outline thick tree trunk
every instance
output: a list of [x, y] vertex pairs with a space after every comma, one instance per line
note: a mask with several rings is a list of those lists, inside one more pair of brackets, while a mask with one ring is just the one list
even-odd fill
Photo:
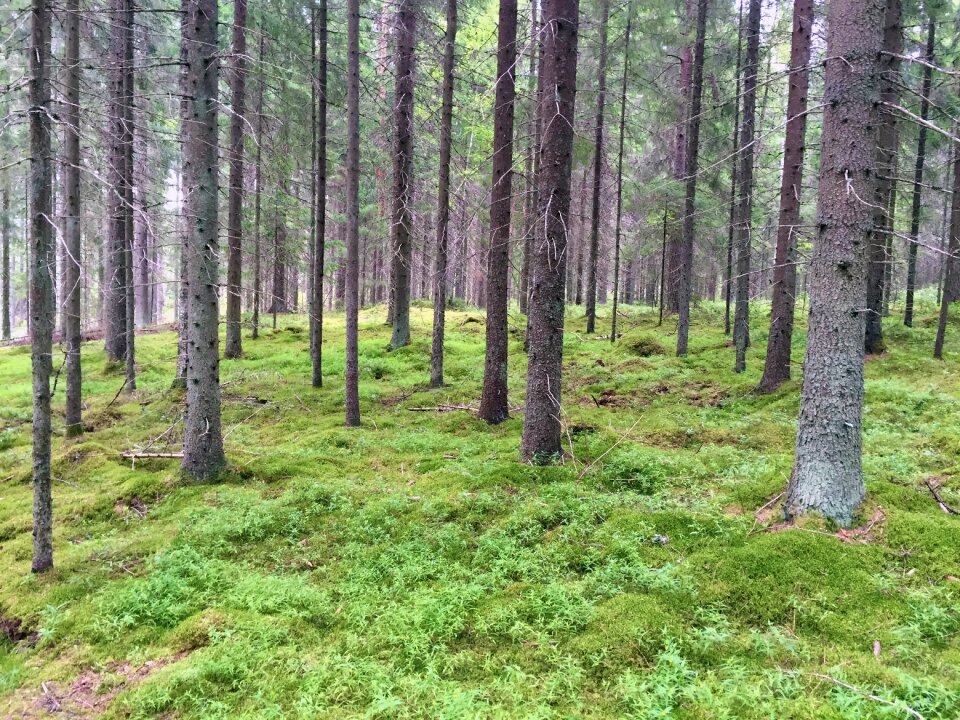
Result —
[[110, 361], [119, 362], [126, 357], [126, 228], [127, 212], [125, 207], [127, 178], [126, 173], [126, 144], [131, 141], [125, 110], [126, 76], [125, 69], [127, 39], [126, 12], [129, 0], [111, 0], [111, 35], [107, 83], [107, 201], [106, 206], [107, 222], [106, 285], [104, 294], [105, 350]]
[[46, 0], [33, 0], [31, 14], [31, 42], [28, 50], [30, 74], [29, 88], [30, 172], [30, 227], [32, 270], [30, 274], [30, 294], [33, 413], [32, 422], [33, 548], [32, 572], [49, 570], [53, 565], [51, 466], [51, 432], [50, 377], [52, 373], [52, 337], [54, 321], [53, 288], [50, 266], [54, 255], [52, 228], [49, 220], [52, 214], [51, 139], [50, 121], [51, 93], [49, 76], [50, 54], [50, 12]]
[[411, 239], [413, 190], [413, 137], [414, 65], [416, 14], [413, 0], [400, 0], [397, 16], [396, 48], [395, 111], [395, 134], [393, 176], [394, 188], [392, 226], [393, 329], [391, 343], [393, 350], [410, 343], [410, 276], [412, 253]]
[[678, 333], [676, 351], [678, 356], [685, 356], [688, 348], [690, 309], [693, 281], [693, 260], [698, 157], [706, 26], [707, 0], [698, 0], [698, 9], [692, 84], [690, 90], [689, 116], [687, 123], [687, 142], [684, 173], [686, 184], [678, 288]]
[[437, 241], [434, 274], [434, 306], [430, 387], [439, 387], [443, 385], [444, 342], [448, 262], [450, 203], [449, 199], [455, 55], [455, 48], [457, 29], [457, 0], [447, 0], [446, 34], [442, 68], [443, 78], [440, 135], [440, 161], [438, 174]]
[[738, 18], [738, 35], [735, 77], [736, 85], [734, 103], [734, 114], [733, 133], [731, 145], [731, 178], [729, 198], [729, 210], [724, 288], [725, 313], [724, 318], [724, 331], [726, 336], [731, 333], [731, 308], [732, 292], [734, 245], [736, 214], [736, 201], [738, 184], [740, 119], [741, 101], [740, 95], [743, 30], [743, 0], [740, 0]]
[[794, 468], [784, 506], [787, 518], [809, 511], [820, 513], [844, 525], [850, 523], [865, 494], [861, 462], [867, 249], [873, 232], [873, 209], [862, 200], [872, 195], [879, 96], [879, 60], [882, 46], [881, 5], [871, 0], [833, 0], [829, 6], [817, 234], [810, 270], [810, 311]]
[[561, 380], [564, 316], [564, 297], [566, 266], [566, 229], [569, 225], [570, 185], [576, 81], [579, 0], [543, 0], [544, 44], [543, 87], [550, 90], [552, 102], [541, 103], [540, 122], [544, 138], [540, 146], [540, 175], [538, 185], [538, 213], [537, 234], [532, 262], [527, 388], [521, 456], [533, 462], [551, 462], [561, 453]]
[[344, 298], [346, 313], [345, 405], [346, 426], [360, 426], [360, 412], [358, 388], [358, 342], [359, 200], [359, 0], [347, 0], [347, 102], [346, 205], [346, 248], [345, 289]]
[[796, 248], [799, 229], [806, 125], [807, 96], [809, 83], [809, 66], [813, 25], [813, 0], [794, 0], [790, 71], [788, 94], [783, 166], [780, 193], [780, 208], [773, 276], [771, 319], [764, 370], [759, 388], [761, 392], [772, 392], [791, 376], [791, 345], [794, 322], [796, 285]]
[[[955, 142], [953, 149], [953, 185], [949, 232], [948, 253], [946, 260], [944, 287], [942, 292], [939, 319], [934, 351], [934, 358], [942, 359], [946, 328], [950, 306], [960, 298], [957, 286], [960, 281], [960, 262], [957, 258], [960, 253], [960, 143]], [[954, 124], [954, 137], [960, 130], [960, 124]]]
[[[874, 197], [874, 215], [875, 231], [869, 251], [867, 278], [867, 312], [865, 334], [865, 353], [874, 354], [883, 352], [884, 344], [882, 331], [883, 303], [887, 275], [886, 270], [891, 260], [887, 254], [887, 246], [894, 230], [894, 217], [887, 212], [893, 205], [895, 193], [895, 179], [899, 141], [897, 119], [893, 111], [881, 113], [877, 142], [877, 168]], [[880, 58], [881, 74], [881, 102], [897, 105], [900, 100], [899, 72], [903, 47], [903, 33], [901, 0], [886, 0], [884, 23], [884, 53]]]
[[755, 129], [755, 114], [760, 34], [761, 0], [750, 0], [747, 24], [747, 50], [744, 68], [743, 108], [740, 141], [740, 167], [738, 175], [738, 209], [736, 225], [737, 253], [737, 275], [734, 329], [734, 342], [736, 350], [735, 372], [744, 372], [746, 364], [745, 358], [749, 340], [750, 257], [751, 251], [754, 149]]
[[488, 255], [486, 298], [486, 346], [483, 388], [478, 416], [490, 423], [498, 423], [508, 418], [507, 385], [507, 349], [508, 339], [507, 316], [512, 183], [517, 14], [517, 0], [500, 0], [499, 15], [497, 76], [494, 111], [493, 168], [490, 214], [490, 244]]
[[[610, 342], [615, 343], [617, 339], [617, 317], [620, 288], [621, 225], [622, 221], [622, 196], [626, 101], [630, 46], [631, 24], [632, 18], [631, 13], [632, 7], [629, 1], [626, 8], [627, 16], [627, 22], [624, 43], [624, 59], [621, 89], [621, 100], [619, 128], [617, 172], [617, 196], [614, 244], [613, 300]], [[628, 290], [624, 294], [624, 300], [628, 303], [629, 291], [632, 280], [632, 262], [628, 262], [626, 284]]]
[[[915, 291], [922, 188], [926, 147], [927, 126], [921, 122], [918, 132], [917, 150], [912, 201], [912, 208], [906, 284], [906, 297], [904, 317], [904, 325], [912, 328], [914, 309], [914, 295]], [[920, 116], [921, 121], [926, 121], [929, 113], [930, 95], [932, 80], [932, 66], [934, 59], [935, 33], [936, 23], [931, 19], [929, 23], [927, 45], [925, 54], [927, 63], [924, 67], [921, 95]]]
[[600, 0], [600, 18], [599, 25], [600, 47], [598, 68], [597, 95], [594, 135], [594, 156], [592, 190], [592, 207], [590, 233], [587, 288], [586, 297], [586, 333], [595, 333], [597, 290], [597, 274], [600, 234], [600, 201], [602, 181], [604, 116], [606, 93], [607, 35], [609, 15], [609, 0]]
[[243, 180], [243, 147], [245, 116], [246, 46], [247, 0], [235, 0], [233, 23], [233, 56], [231, 84], [231, 100], [227, 237], [228, 243], [226, 329], [224, 354], [225, 358], [236, 358], [242, 355], [241, 324], [242, 229]]
[[317, 82], [316, 166], [314, 203], [315, 211], [312, 294], [310, 308], [312, 383], [314, 387], [322, 387], [323, 294], [324, 286], [325, 242], [326, 227], [327, 155], [327, 0], [320, 0], [314, 24], [317, 34], [318, 47]]
[[65, 305], [66, 379], [65, 434], [69, 437], [80, 435], [83, 431], [81, 412], [82, 405], [81, 386], [81, 269], [80, 144], [80, 23], [79, 0], [68, 0], [65, 9], [65, 43], [64, 64], [66, 71], [64, 158], [63, 174], [65, 207], [63, 233], [66, 252], [64, 271]]
[[221, 404], [219, 378], [218, 301], [218, 192], [217, 93], [219, 65], [217, 49], [217, 0], [188, 0], [184, 42], [188, 83], [193, 91], [187, 100], [187, 118], [184, 142], [184, 160], [187, 183], [194, 197], [190, 205], [193, 211], [187, 237], [187, 283], [189, 291], [188, 354], [186, 412], [182, 467], [186, 474], [199, 481], [213, 478], [225, 465], [221, 432]]

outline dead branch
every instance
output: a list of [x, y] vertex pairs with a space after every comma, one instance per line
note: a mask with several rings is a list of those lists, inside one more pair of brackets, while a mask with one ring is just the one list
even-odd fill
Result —
[[931, 482], [927, 480], [924, 483], [943, 512], [947, 514], [960, 515], [960, 512], [945, 502], [940, 496], [937, 490]]

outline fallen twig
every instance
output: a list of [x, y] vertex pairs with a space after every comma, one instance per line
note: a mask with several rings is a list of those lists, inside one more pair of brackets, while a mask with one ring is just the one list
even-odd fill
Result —
[[591, 468], [613, 450], [629, 436], [640, 421], [641, 418], [637, 418], [627, 431], [620, 436], [615, 443], [614, 443], [596, 458], [584, 467], [578, 475], [577, 480], [581, 480]]
[[162, 458], [183, 458], [183, 452], [134, 452], [122, 452], [122, 458], [129, 459]]
[[414, 412], [436, 412], [465, 411], [477, 412], [478, 408], [468, 405], [457, 405], [441, 404], [434, 407], [408, 407], [407, 410]]
[[881, 704], [896, 708], [905, 712], [918, 720], [927, 720], [923, 715], [901, 701], [892, 701], [873, 694], [861, 688], [845, 682], [826, 674], [818, 673], [806, 673], [811, 676], [831, 682], [846, 689], [850, 690]]
[[960, 512], [946, 503], [940, 496], [936, 489], [930, 481], [924, 481], [924, 483], [943, 512], [947, 514], [960, 515]]

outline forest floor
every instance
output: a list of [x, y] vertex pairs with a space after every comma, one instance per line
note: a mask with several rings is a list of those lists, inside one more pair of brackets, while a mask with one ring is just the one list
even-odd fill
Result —
[[[518, 462], [525, 366], [520, 315], [511, 315], [511, 420], [491, 428], [463, 408], [478, 404], [483, 370], [483, 312], [448, 313], [447, 388], [428, 390], [431, 308], [413, 308], [413, 345], [390, 353], [382, 307], [361, 313], [360, 388], [363, 428], [343, 428], [343, 315], [327, 318], [323, 390], [311, 389], [305, 318], [285, 315], [255, 341], [244, 337], [245, 358], [222, 363], [225, 444], [231, 468], [217, 485], [186, 485], [173, 458], [124, 459], [122, 452], [176, 452], [182, 435], [183, 394], [170, 388], [177, 346], [171, 332], [138, 337], [138, 391], [111, 403], [123, 381], [123, 369], [107, 367], [99, 341], [83, 345], [86, 435], [73, 442], [62, 438], [63, 378], [55, 395], [55, 571], [31, 575], [30, 348], [0, 348], [0, 634], [0, 717], [331, 718], [960, 718], [960, 516], [949, 515], [934, 498], [960, 509], [960, 324], [951, 324], [946, 363], [931, 359], [936, 314], [928, 297], [912, 330], [892, 318], [884, 325], [890, 353], [868, 360], [864, 442], [868, 500], [854, 529], [842, 531], [809, 519], [797, 527], [783, 525], [775, 503], [789, 476], [798, 408], [798, 381], [766, 397], [756, 393], [766, 339], [767, 309], [755, 307], [747, 373], [736, 375], [718, 304], [698, 308], [688, 359], [673, 358], [674, 336], [651, 309], [625, 308], [620, 342], [587, 337], [580, 308], [569, 310], [564, 363], [565, 463], [543, 469]], [[805, 336], [801, 323], [793, 348], [799, 366]], [[610, 308], [601, 308], [600, 326], [607, 328]]]

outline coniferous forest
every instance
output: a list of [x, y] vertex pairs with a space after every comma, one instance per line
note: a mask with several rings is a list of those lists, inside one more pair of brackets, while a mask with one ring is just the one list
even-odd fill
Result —
[[0, 710], [2, 718], [528, 718], [957, 720], [960, 701], [960, 4], [944, 0], [10, 0], [0, 7]]

